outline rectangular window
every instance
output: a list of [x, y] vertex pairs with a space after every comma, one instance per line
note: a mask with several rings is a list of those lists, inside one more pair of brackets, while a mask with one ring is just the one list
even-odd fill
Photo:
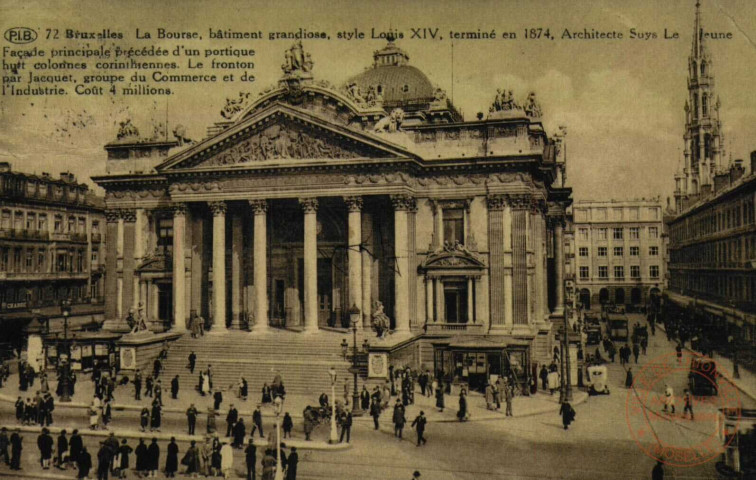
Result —
[[624, 267], [622, 266], [614, 266], [614, 277], [618, 279], [624, 279]]
[[599, 266], [598, 269], [598, 274], [599, 278], [603, 279], [607, 279], [608, 277], [608, 267], [606, 266]]
[[62, 233], [63, 231], [63, 219], [62, 215], [55, 215], [54, 220], [54, 229], [55, 233]]
[[23, 212], [19, 211], [16, 211], [14, 217], [14, 224], [13, 228], [17, 230], [19, 230], [23, 229]]
[[613, 228], [613, 237], [615, 240], [619, 240], [623, 239], [623, 228], [619, 227], [621, 228]]
[[650, 267], [649, 265], [649, 273], [651, 278], [658, 278], [659, 276], [659, 266], [655, 265], [651, 265]]
[[444, 209], [443, 214], [444, 242], [452, 246], [458, 243], [464, 245], [465, 241], [464, 236], [464, 210], [460, 208], [461, 209]]
[[38, 249], [37, 270], [39, 272], [43, 272], [47, 269], [45, 267], [45, 263], [46, 255], [44, 250], [40, 249], [39, 251]]
[[36, 214], [34, 213], [29, 212], [27, 214], [26, 229], [29, 230], [36, 230]]
[[589, 267], [587, 266], [580, 266], [579, 269], [580, 278], [583, 279], [589, 279]]
[[649, 255], [652, 256], [658, 256], [659, 251], [659, 247], [657, 246], [653, 246], [649, 247]]
[[38, 218], [38, 229], [41, 231], [46, 231], [48, 227], [47, 226], [47, 215], [45, 214], [40, 214]]
[[607, 240], [607, 228], [599, 228], [598, 231], [598, 240]]
[[631, 246], [630, 249], [629, 254], [630, 252], [630, 256], [639, 256], [639, 247], [637, 246]]
[[614, 247], [613, 252], [614, 256], [623, 256], [623, 247]]
[[97, 268], [99, 261], [99, 255], [98, 250], [93, 250], [91, 256], [91, 264], [93, 268]]
[[620, 208], [613, 208], [613, 219], [616, 220], [622, 220], [623, 216], [623, 210], [620, 206]]
[[629, 230], [629, 237], [631, 240], [635, 240], [639, 239], [639, 227], [630, 227]]
[[85, 218], [80, 217], [78, 220], [78, 232], [81, 233], [86, 233], [86, 222]]
[[630, 265], [630, 272], [631, 278], [636, 279], [640, 278], [640, 266], [636, 265], [632, 265], [631, 267]]
[[34, 250], [29, 248], [26, 252], [26, 263], [25, 267], [26, 267], [25, 271], [30, 272], [32, 272], [34, 267]]
[[99, 233], [99, 221], [94, 221], [93, 220], [91, 229], [93, 234], [95, 234]]
[[4, 229], [8, 230], [12, 228], [11, 221], [11, 213], [9, 210], [6, 210], [2, 211], [2, 218], [0, 226]]
[[587, 257], [589, 253], [587, 247], [580, 247], [579, 250], [579, 256], [583, 257]]
[[649, 227], [648, 231], [649, 233], [649, 238], [658, 238], [658, 227]]
[[598, 247], [598, 256], [601, 257], [606, 257], [607, 255], [607, 247]]
[[587, 241], [588, 239], [588, 229], [586, 228], [579, 228], [578, 233], [579, 231], [579, 239]]
[[68, 220], [68, 232], [70, 233], [74, 233], [76, 230], [76, 218], [74, 217], [69, 217]]
[[173, 236], [173, 218], [163, 218], [158, 220], [158, 254], [169, 256], [172, 254]]

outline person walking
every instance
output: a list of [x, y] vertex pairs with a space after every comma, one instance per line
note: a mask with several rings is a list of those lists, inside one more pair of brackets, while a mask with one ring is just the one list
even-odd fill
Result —
[[569, 425], [574, 421], [575, 416], [575, 412], [573, 408], [568, 401], [564, 401], [560, 407], [559, 413], [562, 417], [562, 421], [564, 430], [567, 430]]
[[674, 392], [673, 388], [669, 384], [665, 384], [664, 403], [663, 412], [667, 413], [668, 409], [671, 409], [671, 414], [675, 414]]
[[108, 477], [111, 459], [111, 453], [109, 448], [102, 441], [100, 447], [97, 453], [97, 458], [98, 462], [97, 469], [97, 480], [108, 480]]
[[372, 399], [370, 407], [370, 415], [373, 419], [374, 423], [374, 430], [379, 430], [379, 419], [381, 412], [380, 402], [374, 399]]
[[56, 459], [58, 468], [65, 470], [67, 466], [68, 460], [68, 452], [69, 444], [68, 439], [66, 436], [67, 433], [65, 429], [62, 429], [57, 439], [57, 455]]
[[468, 417], [467, 404], [467, 400], [464, 389], [461, 389], [459, 397], [459, 408], [457, 413], [457, 417], [461, 423], [466, 421]]
[[545, 363], [544, 366], [543, 364], [539, 373], [539, 378], [541, 379], [542, 389], [544, 391], [548, 389], [548, 375], [549, 373], [547, 369]]
[[190, 371], [191, 374], [193, 374], [195, 369], [196, 363], [196, 355], [194, 351], [191, 351], [188, 357], [188, 367]]
[[179, 391], [179, 375], [176, 375], [171, 381], [171, 396], [173, 400], [177, 399]]
[[[392, 420], [394, 424], [394, 433], [395, 437], [401, 439], [404, 426], [406, 423], [405, 412], [405, 408], [399, 399], [397, 399], [393, 411]], [[377, 426], [377, 419], [376, 424]]]
[[178, 470], [178, 458], [179, 450], [175, 437], [171, 437], [170, 442], [167, 447], [167, 451], [165, 467], [165, 471], [166, 477], [170, 478], [174, 478], [176, 473]]
[[679, 363], [681, 363], [682, 359], [682, 345], [679, 343], [678, 343], [675, 348], [677, 361]]
[[149, 425], [150, 419], [150, 411], [147, 407], [143, 407], [140, 414], [140, 422], [141, 432], [145, 432], [148, 425]]
[[41, 434], [38, 436], [37, 441], [38, 448], [40, 452], [40, 461], [41, 465], [44, 470], [49, 470], [53, 451], [54, 442], [52, 438], [49, 434], [49, 430], [47, 428], [43, 428]]
[[245, 461], [247, 469], [247, 473], [246, 480], [256, 480], [256, 446], [255, 448], [253, 437], [250, 437], [248, 441], [247, 447], [245, 449]]
[[218, 390], [216, 390], [213, 397], [214, 399], [214, 410], [218, 410], [223, 400], [223, 395], [219, 388]]
[[294, 423], [293, 425], [293, 420], [289, 413], [290, 412], [285, 412], [284, 417], [282, 423], [283, 434], [283, 438], [291, 438], [291, 433], [293, 429]]
[[157, 477], [157, 473], [159, 469], [159, 463], [160, 449], [157, 443], [157, 438], [153, 437], [151, 443], [147, 449], [147, 468], [149, 472], [148, 476], [153, 477]]
[[150, 431], [160, 431], [161, 425], [161, 414], [162, 409], [159, 403], [156, 398], [153, 402], [150, 418]]
[[198, 412], [194, 404], [192, 403], [186, 412], [188, 427], [188, 435], [195, 435], [195, 429]]
[[139, 437], [139, 442], [136, 448], [134, 453], [136, 458], [135, 465], [135, 469], [138, 476], [141, 476], [147, 473], [149, 469], [148, 454], [148, 450], [147, 446], [144, 442], [144, 438]]
[[20, 465], [21, 455], [23, 448], [22, 442], [22, 438], [20, 434], [20, 429], [16, 428], [14, 432], [10, 435], [11, 455], [10, 466], [11, 470], [19, 470], [21, 469]]
[[339, 443], [343, 443], [344, 438], [346, 434], [346, 442], [350, 444], [350, 436], [352, 424], [353, 420], [351, 410], [347, 408], [341, 422], [342, 429], [340, 437]]
[[234, 424], [235, 425], [239, 418], [238, 411], [235, 407], [234, 404], [230, 404], [226, 419], [227, 427], [226, 433], [226, 437], [231, 437], [233, 433]]
[[8, 436], [6, 427], [2, 427], [0, 430], [0, 457], [4, 463], [8, 466], [10, 465], [10, 457], [8, 449], [10, 445], [10, 441]]
[[626, 373], [626, 377], [625, 384], [626, 388], [631, 388], [633, 384], [633, 374], [632, 370], [629, 366]]
[[445, 407], [444, 386], [443, 382], [440, 379], [435, 390], [436, 406], [439, 410], [439, 412], [443, 412]]
[[144, 395], [148, 397], [152, 397], [154, 388], [154, 383], [152, 375], [147, 375], [145, 382], [145, 388]]
[[287, 460], [286, 475], [286, 480], [296, 480], [297, 471], [298, 463], [298, 455], [296, 447], [292, 447], [289, 456]]
[[664, 480], [664, 465], [662, 461], [658, 459], [655, 465], [652, 470], [652, 480]]
[[232, 429], [233, 441], [231, 446], [234, 448], [242, 448], [245, 435], [246, 435], [246, 427], [243, 418], [240, 418], [234, 425]]
[[221, 460], [221, 464], [220, 469], [224, 478], [229, 479], [233, 473], [233, 449], [230, 444], [225, 441], [220, 449]]
[[684, 389], [684, 408], [683, 417], [684, 419], [689, 411], [691, 420], [693, 420], [694, 416], [693, 412], [692, 405], [693, 398], [689, 389]]
[[506, 382], [503, 387], [506, 406], [506, 410], [505, 415], [508, 416], [513, 416], [512, 408], [513, 398], [513, 388], [509, 386]]
[[142, 375], [139, 369], [137, 369], [135, 373], [134, 380], [133, 379], [135, 400], [140, 400], [141, 398], [142, 380]]
[[425, 429], [427, 421], [423, 411], [420, 411], [419, 415], [414, 419], [411, 425], [413, 427], [416, 429], [417, 439], [417, 446], [424, 445], [427, 441], [424, 436]]
[[364, 411], [368, 411], [370, 406], [370, 394], [365, 385], [364, 384], [362, 390], [360, 393], [360, 408]]
[[78, 461], [79, 456], [83, 450], [83, 440], [77, 429], [74, 429], [70, 438], [69, 443], [69, 461], [75, 463]]
[[632, 351], [636, 365], [638, 362], [638, 361], [640, 354], [640, 347], [638, 343], [634, 343], [632, 349]]
[[82, 479], [87, 479], [92, 466], [92, 459], [90, 454], [85, 447], [82, 447], [76, 460], [75, 460], [78, 473], [77, 478], [81, 480]]
[[253, 436], [256, 429], [259, 433], [261, 438], [264, 438], [263, 427], [262, 416], [260, 408], [261, 407], [258, 403], [257, 407], [253, 413], [253, 418], [252, 416], [254, 426], [251, 432]]
[[128, 444], [126, 439], [122, 439], [121, 444], [118, 448], [118, 456], [120, 460], [118, 465], [119, 473], [119, 478], [126, 478], [128, 469], [130, 468], [130, 464], [129, 457], [133, 450]]
[[206, 434], [212, 434], [216, 432], [216, 420], [215, 418], [217, 414], [215, 410], [211, 408], [208, 409], [207, 417]]

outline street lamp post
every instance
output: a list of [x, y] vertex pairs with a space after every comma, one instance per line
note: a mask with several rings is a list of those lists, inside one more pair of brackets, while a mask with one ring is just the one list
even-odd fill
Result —
[[357, 326], [360, 320], [361, 314], [360, 310], [355, 304], [349, 309], [349, 314], [352, 327], [353, 339], [353, 346], [352, 365], [349, 372], [353, 374], [353, 389], [352, 416], [360, 416], [364, 413], [360, 407], [358, 388], [358, 375], [359, 371], [357, 363], [357, 355], [358, 351], [356, 333], [357, 335]]
[[[64, 321], [64, 343], [66, 354], [62, 367], [60, 382], [62, 382], [60, 402], [71, 402], [70, 391], [70, 348], [67, 335], [68, 331], [68, 318], [70, 314], [70, 301], [65, 299], [61, 301], [61, 311]], [[59, 353], [59, 359], [63, 359], [60, 351]]]
[[281, 449], [280, 426], [280, 415], [282, 410], [283, 402], [281, 397], [276, 397], [274, 401], [274, 411], [276, 418], [276, 437], [277, 459], [276, 470], [274, 480], [284, 480], [283, 471]]
[[334, 444], [338, 442], [338, 436], [336, 426], [335, 394], [336, 374], [335, 367], [331, 366], [328, 371], [331, 381], [331, 394], [332, 392], [331, 401], [331, 423], [329, 443]]

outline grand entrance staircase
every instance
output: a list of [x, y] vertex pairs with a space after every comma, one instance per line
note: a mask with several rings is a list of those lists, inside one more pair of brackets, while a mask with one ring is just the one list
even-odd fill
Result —
[[[192, 338], [188, 333], [171, 345], [167, 361], [163, 361], [164, 371], [162, 375], [164, 384], [178, 374], [182, 380], [182, 384], [192, 378], [192, 385], [196, 385], [200, 370], [206, 370], [209, 363], [213, 368], [213, 387], [236, 388], [241, 375], [248, 381], [250, 398], [259, 400], [263, 383], [270, 384], [277, 373], [281, 374], [287, 393], [311, 396], [315, 398], [325, 391], [330, 397], [331, 383], [328, 371], [332, 365], [337, 372], [337, 395], [342, 394], [344, 380], [349, 379], [351, 387], [353, 376], [348, 371], [351, 362], [342, 357], [341, 341], [345, 338], [351, 343], [351, 334], [323, 331], [310, 335], [286, 330], [276, 330], [262, 335], [248, 332], [232, 330], [222, 334], [207, 334], [198, 338]], [[193, 350], [197, 357], [195, 372], [191, 377], [188, 368], [188, 356]], [[363, 378], [358, 378], [359, 388], [362, 388]]]

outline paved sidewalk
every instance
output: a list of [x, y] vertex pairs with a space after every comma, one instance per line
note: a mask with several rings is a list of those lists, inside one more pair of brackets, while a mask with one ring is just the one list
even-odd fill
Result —
[[[163, 415], [185, 415], [187, 407], [193, 402], [202, 417], [213, 404], [212, 396], [203, 396], [195, 390], [187, 387], [180, 391], [177, 400], [170, 398], [170, 393], [164, 384], [163, 401]], [[457, 421], [458, 395], [446, 395], [444, 412], [440, 412], [435, 406], [435, 398], [422, 396], [418, 388], [415, 397], [415, 404], [408, 407], [407, 415], [416, 415], [421, 408], [430, 422], [448, 422]], [[514, 417], [523, 417], [555, 411], [559, 409], [558, 396], [539, 393], [528, 397], [518, 396], [513, 399], [513, 409]], [[125, 386], [117, 386], [114, 395], [115, 399], [113, 404], [114, 416], [120, 411], [132, 411], [137, 416], [143, 407], [151, 405], [152, 397], [142, 396], [141, 402], [134, 399], [133, 383]], [[484, 395], [474, 392], [468, 396], [468, 407], [471, 421], [494, 420], [505, 419], [503, 401], [501, 410], [487, 410]], [[75, 395], [70, 403], [61, 403], [56, 396], [56, 411], [61, 408], [87, 409], [93, 396], [93, 385], [88, 376], [80, 375], [76, 384]], [[249, 417], [258, 403], [252, 397], [244, 401], [237, 397], [234, 392], [223, 391], [224, 400], [218, 412], [220, 419], [224, 419], [230, 405], [234, 404], [240, 415]], [[39, 380], [35, 380], [34, 386], [23, 392], [19, 391], [17, 374], [12, 374], [0, 390], [0, 401], [14, 403], [19, 395], [25, 398], [34, 396], [39, 387]], [[287, 395], [284, 408], [294, 419], [301, 419], [304, 408], [308, 405], [318, 406], [319, 391], [310, 396], [296, 395]], [[575, 387], [573, 405], [584, 402], [588, 395]], [[263, 405], [262, 410], [263, 418], [275, 418], [272, 405]], [[353, 419], [357, 421], [373, 422], [369, 415]], [[54, 379], [49, 382], [49, 389], [54, 392], [58, 382]], [[382, 422], [391, 417], [390, 412], [384, 412], [381, 416]], [[390, 405], [394, 404], [396, 397], [391, 397]]]
[[[734, 372], [733, 363], [730, 359], [715, 352], [713, 358], [717, 364], [718, 372], [726, 381], [730, 383], [753, 400], [756, 400], [756, 375], [741, 365], [739, 369], [739, 378], [734, 378], [733, 373]], [[688, 346], [684, 347], [688, 352], [698, 353]], [[657, 326], [663, 332], [665, 331], [662, 323]], [[677, 343], [674, 340], [670, 343]]]

